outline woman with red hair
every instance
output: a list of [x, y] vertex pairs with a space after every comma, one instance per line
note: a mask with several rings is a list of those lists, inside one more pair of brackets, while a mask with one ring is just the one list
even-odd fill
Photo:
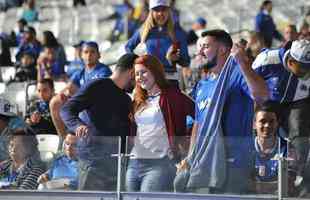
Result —
[[136, 84], [133, 103], [134, 109], [134, 116], [137, 126], [137, 130], [133, 148], [131, 152], [132, 156], [129, 162], [126, 178], [126, 186], [128, 191], [154, 192], [155, 191], [168, 191], [172, 189], [172, 185], [176, 170], [175, 164], [181, 159], [182, 153], [186, 153], [186, 140], [185, 138], [189, 136], [186, 130], [186, 116], [194, 116], [194, 102], [177, 88], [169, 85], [165, 77], [164, 68], [160, 61], [156, 57], [149, 55], [144, 55], [139, 57], [135, 61], [135, 76]]

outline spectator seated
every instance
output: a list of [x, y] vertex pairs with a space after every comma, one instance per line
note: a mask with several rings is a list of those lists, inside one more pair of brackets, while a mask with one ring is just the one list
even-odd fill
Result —
[[39, 155], [38, 148], [37, 149], [38, 142], [33, 134], [30, 130], [22, 129], [13, 132], [9, 142], [8, 149], [10, 158], [0, 163], [0, 183], [2, 189], [20, 189], [24, 190], [29, 189], [33, 190], [37, 188], [38, 185], [37, 180], [40, 175], [44, 172], [45, 168], [38, 155]]
[[39, 189], [69, 189], [73, 190], [77, 189], [78, 179], [78, 164], [76, 156], [77, 137], [73, 135], [68, 134], [65, 139], [63, 147], [64, 149], [64, 153], [56, 158], [52, 163], [50, 168], [43, 174], [39, 177], [38, 182], [42, 184], [40, 184]]
[[26, 121], [34, 130], [36, 134], [57, 134], [57, 132], [52, 121], [51, 114], [50, 115], [49, 103], [51, 99], [54, 95], [54, 85], [53, 80], [49, 79], [43, 79], [37, 83], [37, 88], [38, 100], [34, 101], [30, 106], [30, 107], [27, 112], [28, 114], [26, 117]]
[[257, 134], [254, 141], [255, 147], [255, 159], [254, 182], [256, 193], [261, 194], [273, 194], [277, 191], [279, 159], [284, 156], [289, 162], [289, 177], [288, 181], [289, 187], [289, 194], [293, 195], [295, 191], [294, 182], [296, 178], [297, 168], [296, 163], [297, 160], [296, 153], [293, 148], [289, 148], [288, 143], [279, 135], [279, 131], [278, 116], [276, 111], [269, 105], [263, 105], [262, 107], [258, 107], [256, 111], [254, 122], [254, 127]]

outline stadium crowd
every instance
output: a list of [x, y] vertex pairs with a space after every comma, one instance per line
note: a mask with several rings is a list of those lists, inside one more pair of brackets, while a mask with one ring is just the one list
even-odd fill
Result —
[[[74, 44], [75, 53], [74, 60], [68, 61], [64, 47], [50, 30], [43, 31], [43, 39], [38, 39], [36, 29], [30, 24], [37, 19], [40, 11], [35, 8], [35, 0], [26, 0], [24, 4], [25, 9], [21, 19], [17, 20], [18, 30], [9, 35], [0, 34], [0, 66], [15, 66], [16, 74], [7, 84], [18, 82], [35, 82], [37, 95], [27, 107], [26, 112], [20, 117], [13, 103], [0, 96], [0, 189], [54, 189], [112, 191], [117, 189], [117, 159], [110, 155], [119, 153], [119, 137], [121, 142], [121, 153], [129, 153], [125, 168], [125, 190], [131, 192], [186, 192], [216, 194], [277, 194], [279, 162], [282, 158], [288, 163], [287, 178], [289, 196], [305, 197], [310, 195], [310, 41], [310, 9], [300, 25], [288, 24], [283, 31], [278, 30], [271, 14], [273, 6], [270, 0], [263, 1], [255, 18], [255, 28], [247, 37], [234, 42], [227, 31], [220, 29], [207, 29], [208, 21], [199, 16], [187, 32], [180, 24], [180, 12], [175, 6], [175, 1], [163, 0], [144, 0], [135, 6], [128, 0], [115, 6], [115, 12], [101, 21], [115, 20], [115, 25], [108, 38], [112, 43], [126, 36], [125, 49], [113, 67], [100, 62], [100, 47], [96, 41], [86, 40]], [[50, 161], [44, 161], [38, 148], [39, 142], [36, 135], [57, 135], [60, 139], [58, 153]], [[55, 85], [58, 81], [66, 83], [61, 91], [55, 92]], [[188, 45], [195, 45], [195, 55], [190, 56]], [[74, 6], [87, 6], [86, 1], [74, 1]], [[11, 55], [10, 47], [17, 47], [16, 55]]]

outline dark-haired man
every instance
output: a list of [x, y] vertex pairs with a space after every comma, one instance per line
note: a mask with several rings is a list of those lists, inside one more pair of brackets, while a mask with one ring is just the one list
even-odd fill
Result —
[[283, 37], [279, 31], [278, 31], [271, 15], [273, 5], [271, 0], [264, 0], [261, 5], [259, 13], [256, 15], [255, 20], [255, 31], [259, 33], [263, 38], [266, 46], [269, 48], [272, 46], [273, 38], [275, 38], [280, 41], [282, 41]]
[[34, 133], [39, 134], [57, 134], [56, 130], [52, 121], [49, 107], [49, 103], [51, 99], [54, 95], [55, 94], [54, 83], [52, 79], [41, 79], [37, 84], [37, 95], [38, 99], [35, 101], [31, 102], [31, 103], [28, 110], [27, 109], [26, 123], [33, 129]]
[[256, 135], [254, 139], [255, 156], [254, 175], [255, 173], [254, 182], [255, 186], [255, 190], [257, 194], [275, 194], [278, 184], [278, 174], [279, 162], [277, 158], [281, 156], [290, 158], [288, 172], [289, 195], [293, 195], [295, 191], [294, 181], [295, 181], [297, 169], [297, 159], [295, 149], [288, 145], [287, 141], [280, 135], [279, 128], [279, 111], [280, 105], [276, 102], [269, 101], [260, 106], [256, 106], [253, 126], [255, 130]]
[[[226, 174], [223, 179], [209, 178], [215, 174], [209, 174], [206, 179], [203, 178], [204, 168], [198, 172], [192, 173], [190, 178], [191, 182], [187, 187], [195, 192], [208, 193], [244, 193], [247, 189], [247, 183], [250, 173], [248, 165], [250, 158], [250, 147], [253, 113], [253, 100], [260, 102], [265, 101], [268, 97], [268, 92], [264, 80], [260, 77], [251, 69], [249, 61], [243, 48], [236, 46], [233, 49], [233, 42], [230, 35], [226, 32], [222, 30], [211, 30], [202, 33], [202, 47], [200, 51], [201, 57], [201, 65], [207, 70], [207, 75], [199, 82], [194, 96], [196, 104], [195, 121], [192, 134], [191, 147], [195, 146], [196, 149], [201, 149], [207, 133], [200, 130], [204, 125], [205, 117], [210, 109], [211, 101], [218, 82], [219, 76], [231, 54], [233, 56], [231, 64], [233, 65], [231, 73], [229, 75], [227, 88], [223, 102], [224, 106], [220, 119], [224, 139], [226, 163]], [[208, 165], [211, 171], [218, 166], [223, 165], [223, 163], [209, 163]], [[213, 121], [215, 125], [219, 121]], [[210, 147], [205, 147], [206, 151]], [[215, 153], [215, 156], [220, 156]], [[204, 163], [204, 160], [199, 161]]]
[[[100, 55], [99, 48], [98, 44], [93, 41], [88, 41], [81, 44], [82, 52], [82, 59], [84, 64], [84, 68], [73, 73], [68, 84], [58, 95], [54, 96], [50, 102], [50, 107], [52, 119], [56, 128], [58, 134], [64, 138], [67, 133], [63, 122], [61, 118], [59, 113], [62, 106], [66, 101], [69, 98], [75, 94], [81, 86], [87, 83], [92, 80], [96, 79], [105, 78], [109, 77], [112, 73], [109, 67], [104, 64], [99, 62]], [[81, 115], [82, 118], [87, 119], [87, 115], [83, 112]]]
[[[80, 166], [80, 170], [79, 189], [86, 190], [116, 190], [116, 159], [111, 158], [111, 153], [117, 153], [117, 136], [129, 136], [131, 127], [130, 112], [131, 114], [131, 100], [124, 90], [133, 88], [134, 84], [134, 70], [133, 66], [134, 60], [138, 57], [134, 54], [125, 54], [119, 59], [114, 71], [110, 78], [102, 79], [98, 79], [90, 82], [85, 85], [71, 98], [66, 102], [61, 111], [61, 116], [66, 126], [80, 138], [79, 143], [78, 154]], [[81, 120], [78, 115], [82, 110], [86, 110], [90, 123]]]

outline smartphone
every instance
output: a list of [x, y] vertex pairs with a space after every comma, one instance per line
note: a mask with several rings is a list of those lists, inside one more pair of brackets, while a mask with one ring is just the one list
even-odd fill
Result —
[[178, 51], [180, 48], [180, 42], [176, 41], [177, 42], [173, 42], [172, 46], [173, 50], [174, 53]]

